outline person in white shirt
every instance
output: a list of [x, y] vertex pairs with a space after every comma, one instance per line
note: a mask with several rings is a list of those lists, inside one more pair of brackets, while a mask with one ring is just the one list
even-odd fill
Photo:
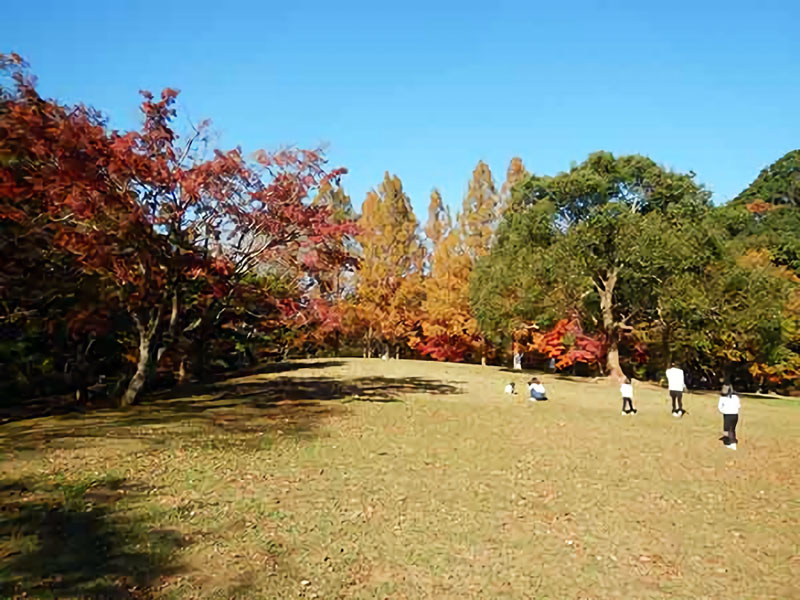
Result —
[[623, 402], [622, 409], [622, 415], [636, 414], [638, 411], [633, 406], [633, 387], [630, 378], [626, 378], [620, 387]]
[[540, 382], [538, 378], [534, 377], [529, 382], [528, 386], [530, 394], [530, 401], [547, 401], [546, 391], [544, 385]]
[[516, 394], [515, 383], [513, 382], [509, 382], [505, 387], [505, 393], [507, 394], [514, 395]]
[[672, 401], [672, 415], [675, 417], [682, 417], [685, 413], [682, 402], [683, 391], [686, 389], [683, 370], [673, 363], [670, 368], [666, 370], [666, 375], [668, 382], [669, 393]]
[[737, 450], [737, 445], [736, 428], [738, 421], [741, 403], [739, 397], [734, 393], [731, 385], [723, 385], [718, 404], [718, 410], [723, 416], [723, 425], [724, 433], [721, 439], [728, 449]]

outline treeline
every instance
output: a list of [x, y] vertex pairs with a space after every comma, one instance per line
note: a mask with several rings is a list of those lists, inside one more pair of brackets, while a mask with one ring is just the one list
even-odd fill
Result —
[[683, 365], [695, 386], [716, 386], [724, 379], [743, 389], [787, 389], [797, 384], [800, 367], [800, 212], [797, 201], [800, 184], [800, 152], [794, 151], [763, 172], [749, 188], [727, 205], [713, 206], [709, 192], [695, 181], [695, 175], [668, 171], [644, 156], [617, 156], [599, 151], [569, 170], [552, 177], [529, 174], [518, 157], [512, 160], [499, 190], [486, 163], [478, 162], [459, 213], [452, 217], [437, 190], [432, 193], [423, 237], [398, 177], [389, 176], [367, 197], [359, 222], [360, 267], [352, 294], [344, 304], [348, 334], [359, 336], [366, 355], [410, 353], [447, 361], [511, 361], [513, 355], [532, 366], [644, 378], [659, 377], [673, 360]]
[[733, 202], [716, 208], [694, 175], [667, 171], [646, 157], [594, 153], [583, 163], [553, 177], [530, 174], [518, 158], [513, 159], [499, 187], [486, 163], [477, 164], [458, 212], [453, 215], [437, 190], [432, 191], [426, 223], [420, 224], [399, 178], [387, 173], [356, 214], [339, 181], [344, 169], [328, 170], [320, 152], [288, 150], [245, 157], [240, 150], [221, 152], [211, 148], [205, 122], [178, 136], [173, 91], [143, 96], [141, 129], [118, 133], [93, 109], [40, 98], [19, 56], [1, 58], [4, 77], [0, 94], [0, 394], [5, 400], [70, 392], [86, 399], [93, 390], [130, 404], [149, 386], [173, 383], [291, 355], [357, 353], [373, 357], [429, 357], [437, 360], [510, 363], [513, 354], [529, 364], [615, 375], [655, 376], [673, 359], [682, 362], [696, 385], [729, 379], [742, 388], [791, 389], [800, 374], [800, 207], [800, 152], [791, 153], [767, 170]]

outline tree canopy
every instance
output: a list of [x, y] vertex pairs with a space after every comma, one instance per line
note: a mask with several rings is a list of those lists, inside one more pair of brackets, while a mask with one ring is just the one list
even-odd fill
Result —
[[788, 312], [794, 287], [790, 272], [780, 266], [793, 260], [793, 250], [776, 238], [798, 239], [793, 214], [781, 220], [787, 235], [771, 236], [776, 228], [760, 215], [746, 210], [730, 216], [710, 204], [708, 192], [694, 181], [694, 174], [671, 173], [644, 156], [615, 157], [603, 151], [592, 155], [584, 162], [554, 177], [532, 175], [518, 184], [511, 209], [505, 215], [490, 256], [481, 262], [472, 281], [471, 300], [481, 327], [499, 339], [514, 339], [515, 333], [533, 325], [544, 331], [565, 319], [575, 322], [595, 343], [572, 341], [572, 352], [545, 348], [539, 336], [528, 336], [528, 349], [551, 356], [580, 357], [583, 362], [600, 362], [606, 373], [618, 377], [622, 372], [621, 351], [631, 370], [639, 362], [661, 367], [678, 358], [699, 374], [724, 371], [734, 364], [750, 367], [767, 357], [792, 362], [792, 318]]
[[682, 362], [696, 382], [715, 385], [721, 377], [747, 387], [790, 388], [800, 377], [800, 150], [792, 151], [766, 169], [733, 202], [715, 207], [694, 174], [668, 170], [646, 156], [597, 152], [555, 176], [532, 173], [514, 156], [498, 189], [488, 164], [478, 160], [460, 203], [432, 190], [426, 223], [421, 226], [399, 176], [387, 172], [356, 212], [341, 183], [345, 169], [329, 169], [321, 151], [289, 148], [246, 155], [239, 149], [213, 149], [207, 121], [179, 130], [175, 90], [142, 94], [140, 127], [129, 131], [114, 131], [99, 111], [41, 97], [20, 56], [0, 56], [0, 319], [0, 396], [10, 398], [73, 392], [83, 401], [99, 386], [122, 404], [134, 403], [149, 386], [165, 385], [292, 354], [355, 352], [456, 361], [502, 361], [520, 352], [532, 363], [552, 360], [557, 369], [580, 368], [613, 376], [655, 377], [672, 361]]
[[756, 179], [731, 202], [735, 205], [741, 205], [759, 201], [777, 205], [783, 204], [800, 205], [800, 148], [789, 152], [760, 172]]

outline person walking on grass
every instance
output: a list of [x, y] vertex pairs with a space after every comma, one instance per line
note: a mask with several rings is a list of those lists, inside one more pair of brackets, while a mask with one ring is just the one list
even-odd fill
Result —
[[623, 402], [622, 407], [622, 414], [625, 415], [636, 414], [638, 411], [633, 406], [633, 388], [631, 379], [626, 377], [620, 387]]
[[529, 382], [528, 386], [530, 394], [530, 401], [546, 401], [547, 397], [545, 388], [538, 378], [534, 377]]
[[733, 388], [729, 385], [723, 385], [718, 404], [718, 410], [723, 416], [723, 428], [724, 432], [721, 439], [726, 447], [733, 450], [737, 449], [736, 427], [738, 422], [739, 414], [741, 403], [739, 397], [733, 393]]
[[666, 372], [669, 392], [672, 403], [672, 413], [673, 417], [680, 418], [685, 414], [682, 403], [683, 392], [686, 388], [683, 370], [674, 363], [671, 366]]

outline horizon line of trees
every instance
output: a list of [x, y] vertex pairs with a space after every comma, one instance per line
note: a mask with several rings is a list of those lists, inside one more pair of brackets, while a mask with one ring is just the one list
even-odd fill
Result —
[[212, 148], [206, 121], [181, 134], [176, 130], [175, 91], [166, 89], [158, 99], [143, 91], [141, 129], [125, 132], [112, 131], [104, 117], [92, 109], [41, 98], [22, 58], [0, 55], [0, 314], [0, 394], [12, 404], [25, 397], [74, 392], [83, 400], [99, 387], [122, 404], [134, 403], [149, 386], [171, 384], [291, 355], [356, 353], [368, 357], [426, 357], [441, 361], [504, 362], [519, 354], [532, 366], [554, 362], [556, 369], [653, 378], [672, 361], [682, 362], [696, 385], [732, 381], [742, 388], [793, 389], [800, 375], [800, 151], [791, 152], [766, 170], [732, 202], [716, 207], [693, 173], [670, 172], [647, 157], [598, 152], [554, 177], [529, 173], [520, 158], [513, 159], [499, 188], [487, 164], [478, 161], [459, 211], [453, 215], [436, 188], [431, 195], [426, 224], [420, 225], [399, 177], [388, 172], [356, 213], [340, 182], [345, 169], [328, 170], [321, 152], [290, 149], [244, 156], [240, 149], [223, 152]]

